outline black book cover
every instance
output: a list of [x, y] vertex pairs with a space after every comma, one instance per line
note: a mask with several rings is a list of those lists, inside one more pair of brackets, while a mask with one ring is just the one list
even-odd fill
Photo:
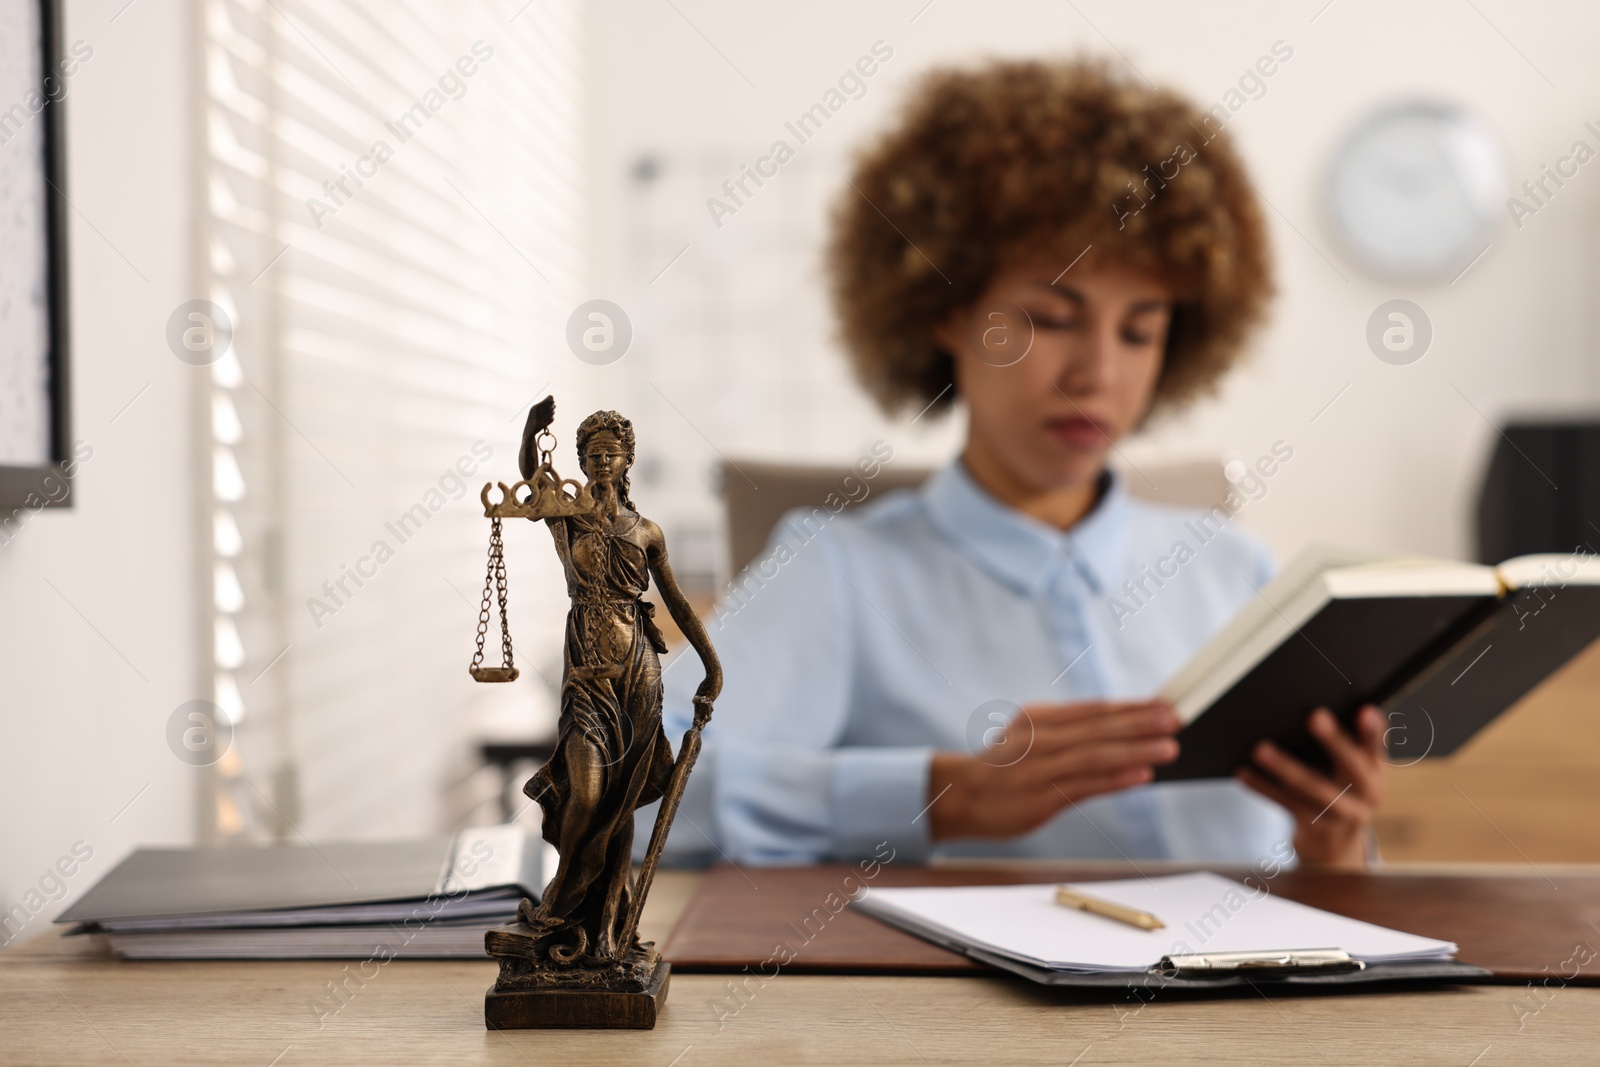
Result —
[[1502, 601], [1493, 613], [1384, 704], [1391, 725], [1390, 754], [1399, 763], [1452, 754], [1505, 709], [1510, 707], [1600, 636], [1600, 587], [1583, 584], [1519, 589]]
[[1499, 599], [1481, 595], [1403, 596], [1334, 598], [1177, 734], [1181, 752], [1175, 762], [1155, 769], [1155, 781], [1231, 777], [1239, 766], [1251, 763], [1251, 751], [1260, 740], [1269, 740], [1311, 766], [1326, 770], [1328, 763], [1323, 747], [1306, 730], [1306, 718], [1316, 707], [1328, 707], [1347, 728], [1363, 704], [1382, 701], [1421, 668], [1457, 643], [1495, 609]]

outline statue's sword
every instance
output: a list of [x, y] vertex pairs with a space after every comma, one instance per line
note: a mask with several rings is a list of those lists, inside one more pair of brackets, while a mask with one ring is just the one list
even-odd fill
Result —
[[660, 860], [670, 828], [682, 798], [689, 774], [701, 750], [701, 734], [708, 714], [702, 721], [699, 716], [684, 735], [667, 790], [662, 799], [646, 856], [637, 878], [622, 932], [617, 944], [620, 951], [626, 951], [636, 933], [642, 908]]

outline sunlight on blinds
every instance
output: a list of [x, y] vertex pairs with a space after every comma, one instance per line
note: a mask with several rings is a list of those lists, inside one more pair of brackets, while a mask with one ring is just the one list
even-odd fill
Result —
[[[509, 686], [473, 686], [466, 674], [488, 540], [476, 488], [513, 473], [522, 412], [549, 387], [548, 338], [559, 338], [580, 276], [582, 35], [576, 0], [453, 3], [278, 0], [207, 0], [206, 221], [213, 300], [233, 322], [233, 349], [214, 366], [217, 702], [236, 723], [236, 756], [222, 762], [216, 821], [222, 837], [374, 836], [427, 833], [471, 817], [484, 798], [469, 748], [487, 718], [523, 723], [530, 735], [552, 717], [551, 669], [536, 650], [556, 646], [559, 617], [525, 609], [514, 618], [524, 678]], [[514, 552], [513, 573], [530, 589], [560, 584], [548, 552]]]

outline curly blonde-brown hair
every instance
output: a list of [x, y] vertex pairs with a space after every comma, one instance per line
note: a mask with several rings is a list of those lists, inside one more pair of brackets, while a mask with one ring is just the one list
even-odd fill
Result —
[[998, 61], [974, 70], [942, 69], [925, 76], [896, 127], [862, 154], [835, 208], [828, 260], [832, 294], [841, 334], [859, 379], [887, 413], [954, 402], [952, 361], [933, 341], [934, 325], [977, 299], [1000, 267], [1023, 257], [1048, 257], [1065, 267], [1089, 247], [1082, 266], [1102, 258], [1149, 270], [1174, 288], [1175, 301], [1165, 357], [1151, 410], [1177, 406], [1211, 390], [1237, 358], [1272, 294], [1270, 251], [1257, 199], [1240, 160], [1214, 117], [1175, 93], [1134, 82], [1092, 59], [1055, 62]]

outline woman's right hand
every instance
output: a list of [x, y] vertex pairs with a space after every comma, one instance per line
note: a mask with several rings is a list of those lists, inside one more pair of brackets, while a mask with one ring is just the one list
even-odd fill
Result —
[[935, 752], [930, 768], [927, 796], [931, 838], [936, 841], [959, 838], [1009, 838], [1034, 830], [1079, 799], [1150, 782], [1154, 767], [1176, 759], [1179, 745], [1173, 736], [1180, 724], [1171, 705], [1161, 701], [1096, 702], [1038, 705], [1023, 708], [982, 753]]

